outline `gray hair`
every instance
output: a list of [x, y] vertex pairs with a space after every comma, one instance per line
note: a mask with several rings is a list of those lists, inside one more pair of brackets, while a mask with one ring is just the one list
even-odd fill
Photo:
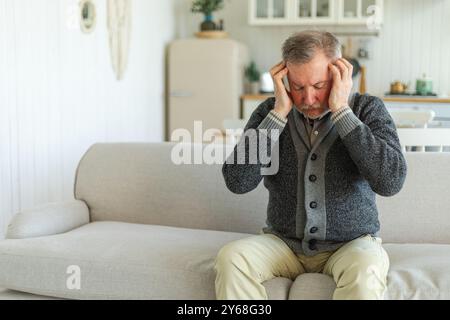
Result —
[[298, 32], [291, 36], [284, 42], [282, 50], [283, 59], [286, 63], [289, 62], [295, 64], [304, 64], [310, 62], [316, 54], [317, 52], [321, 51], [330, 59], [336, 59], [342, 57], [341, 49], [341, 45], [339, 41], [332, 33], [321, 31], [308, 30], [306, 31]]

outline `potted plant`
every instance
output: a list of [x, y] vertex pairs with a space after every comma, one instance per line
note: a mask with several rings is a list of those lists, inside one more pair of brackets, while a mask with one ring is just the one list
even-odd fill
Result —
[[251, 94], [257, 94], [259, 93], [259, 89], [260, 73], [254, 61], [252, 61], [249, 66], [245, 69], [245, 75], [250, 85], [250, 90], [249, 90]]
[[194, 13], [204, 13], [205, 19], [200, 27], [202, 32], [203, 31], [216, 30], [216, 25], [213, 21], [212, 13], [222, 9], [224, 5], [224, 0], [194, 0], [192, 6], [191, 11]]

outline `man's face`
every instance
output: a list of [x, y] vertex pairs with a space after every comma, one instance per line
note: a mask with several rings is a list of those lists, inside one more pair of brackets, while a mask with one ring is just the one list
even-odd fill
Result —
[[288, 72], [287, 76], [294, 105], [303, 113], [310, 118], [315, 118], [319, 116], [328, 109], [328, 101], [332, 85], [332, 77], [328, 66], [331, 61], [322, 52], [318, 52], [310, 62], [305, 64], [293, 64], [288, 61], [287, 66]]

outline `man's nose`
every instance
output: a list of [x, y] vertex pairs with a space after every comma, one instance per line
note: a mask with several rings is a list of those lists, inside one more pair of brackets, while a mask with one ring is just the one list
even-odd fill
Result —
[[311, 88], [306, 88], [305, 93], [304, 99], [304, 103], [307, 105], [312, 105], [316, 102], [315, 99], [315, 94], [313, 89]]

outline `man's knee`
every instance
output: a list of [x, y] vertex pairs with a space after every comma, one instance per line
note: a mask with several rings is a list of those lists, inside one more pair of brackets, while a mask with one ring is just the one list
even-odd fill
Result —
[[369, 251], [359, 250], [355, 250], [347, 254], [341, 263], [336, 280], [346, 283], [352, 282], [354, 286], [359, 287], [365, 290], [368, 288], [384, 286], [387, 273], [385, 265], [384, 257]]
[[382, 273], [382, 267], [384, 264], [384, 257], [378, 254], [376, 254], [370, 251], [360, 250], [354, 250], [354, 251], [347, 253], [345, 257], [342, 262], [342, 269], [352, 270], [360, 274], [370, 273], [374, 270], [378, 270]]
[[221, 270], [225, 268], [229, 268], [235, 266], [240, 265], [244, 262], [245, 258], [245, 250], [239, 240], [227, 244], [220, 249], [216, 257], [214, 267], [217, 270]]
[[385, 267], [385, 262], [383, 257], [370, 251], [359, 250], [355, 250], [346, 254], [344, 259], [342, 259], [337, 267], [334, 277], [336, 281], [338, 288], [341, 288], [335, 296], [335, 298], [342, 299], [382, 299], [386, 286], [387, 271]]

